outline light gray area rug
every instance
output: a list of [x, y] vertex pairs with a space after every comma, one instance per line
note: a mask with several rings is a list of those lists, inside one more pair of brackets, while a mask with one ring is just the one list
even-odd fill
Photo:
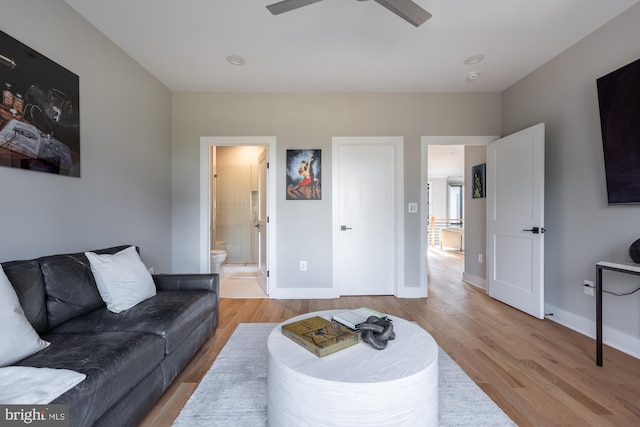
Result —
[[[267, 426], [267, 342], [269, 333], [278, 325], [274, 323], [241, 323], [236, 329], [175, 421], [172, 427], [252, 427]], [[439, 426], [471, 426], [475, 427], [500, 426], [515, 426], [508, 416], [483, 392], [445, 352], [439, 349]]]

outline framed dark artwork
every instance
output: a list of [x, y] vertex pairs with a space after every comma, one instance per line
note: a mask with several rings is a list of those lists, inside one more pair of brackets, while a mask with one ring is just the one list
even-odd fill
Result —
[[486, 197], [485, 173], [486, 165], [485, 163], [472, 167], [472, 198], [482, 198]]
[[322, 180], [321, 173], [321, 150], [317, 149], [308, 149], [302, 150], [295, 149], [291, 150], [287, 150], [286, 157], [287, 166], [286, 171], [286, 200], [321, 200], [321, 184]]
[[0, 108], [0, 166], [5, 166], [77, 177], [80, 175], [79, 80], [78, 76], [0, 30], [0, 89], [2, 93]]

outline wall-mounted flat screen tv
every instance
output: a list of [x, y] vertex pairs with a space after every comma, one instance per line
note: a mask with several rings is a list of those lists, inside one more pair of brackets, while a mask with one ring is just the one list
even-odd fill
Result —
[[608, 204], [619, 204], [640, 203], [640, 59], [597, 79], [597, 86], [604, 157], [608, 199]]

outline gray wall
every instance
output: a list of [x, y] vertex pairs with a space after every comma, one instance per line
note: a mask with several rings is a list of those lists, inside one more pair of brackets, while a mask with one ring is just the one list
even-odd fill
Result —
[[[499, 134], [501, 125], [501, 94], [489, 93], [461, 94], [437, 93], [412, 94], [392, 93], [281, 93], [277, 94], [221, 93], [173, 93], [173, 270], [178, 271], [199, 271], [199, 142], [201, 136], [277, 136], [277, 207], [277, 284], [278, 288], [326, 288], [332, 282], [331, 199], [331, 137], [336, 136], [404, 136], [405, 203], [420, 202], [420, 137], [432, 135], [482, 135]], [[323, 192], [321, 201], [298, 202], [285, 200], [285, 174], [284, 169], [286, 149], [307, 148], [322, 149]], [[405, 281], [408, 287], [419, 285], [420, 261], [420, 231], [419, 215], [409, 214], [404, 210], [405, 229]], [[302, 281], [298, 271], [298, 259], [307, 259], [309, 268]], [[311, 245], [299, 246], [300, 236], [304, 236]]]
[[29, 258], [61, 252], [90, 250], [113, 245], [129, 243], [141, 246], [143, 260], [157, 271], [170, 271], [171, 223], [170, 92], [61, 0], [32, 0], [4, 1], [0, 1], [0, 29], [78, 75], [80, 83], [81, 178], [73, 178], [0, 166], [0, 261]]
[[[272, 135], [278, 137], [277, 251], [278, 287], [325, 287], [331, 277], [331, 136], [401, 135], [405, 137], [405, 203], [419, 201], [420, 136], [507, 134], [540, 122], [546, 122], [546, 303], [554, 311], [554, 319], [593, 336], [594, 299], [583, 294], [582, 280], [594, 278], [594, 263], [599, 260], [628, 260], [627, 247], [640, 235], [639, 206], [607, 207], [595, 79], [640, 57], [640, 4], [633, 8], [506, 90], [503, 94], [408, 94], [386, 93], [344, 94], [266, 94], [178, 93], [171, 95], [168, 90], [60, 0], [1, 0], [0, 29], [80, 76], [81, 116], [81, 179], [0, 167], [0, 261], [128, 243], [141, 245], [145, 262], [160, 271], [197, 271], [199, 267], [199, 137], [203, 136]], [[285, 201], [283, 168], [286, 148], [322, 148], [324, 189], [322, 201], [296, 204]], [[605, 338], [640, 355], [640, 295], [620, 297], [605, 296]], [[405, 277], [408, 285], [419, 283], [419, 216], [405, 213]], [[298, 280], [296, 242], [301, 232], [316, 244], [305, 249], [310, 268], [304, 283]], [[606, 274], [607, 287], [619, 291], [632, 289], [638, 282], [620, 275]]]
[[[595, 332], [595, 300], [583, 294], [583, 279], [595, 280], [595, 262], [602, 260], [617, 261], [629, 261], [628, 246], [640, 236], [640, 206], [607, 206], [602, 145], [595, 79], [640, 58], [640, 4], [626, 12], [503, 92], [503, 136], [539, 122], [546, 122], [545, 227], [545, 279], [546, 303], [554, 314], [553, 318], [593, 336]], [[620, 297], [604, 295], [605, 341], [640, 355], [640, 294]], [[638, 281], [617, 273], [605, 273], [606, 287], [615, 291], [629, 290], [638, 286]]]
[[[471, 168], [476, 165], [486, 163], [487, 156], [486, 153], [487, 147], [484, 145], [467, 145], [464, 152], [465, 160], [465, 262], [464, 272], [468, 279], [473, 279], [473, 284], [484, 288], [486, 284], [476, 279], [486, 279], [486, 198], [472, 198], [473, 184], [473, 178], [471, 174]], [[483, 263], [479, 262], [478, 254], [483, 256]]]
[[437, 218], [447, 218], [447, 199], [448, 195], [447, 186], [447, 177], [441, 178], [430, 178], [431, 185], [430, 187], [432, 204], [431, 209], [428, 215]]

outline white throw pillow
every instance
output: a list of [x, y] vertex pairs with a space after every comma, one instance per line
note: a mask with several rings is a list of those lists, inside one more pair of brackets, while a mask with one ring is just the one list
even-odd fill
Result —
[[8, 366], [33, 354], [47, 347], [50, 343], [41, 339], [25, 316], [16, 293], [0, 264], [0, 323], [2, 330], [0, 337], [0, 367]]
[[90, 252], [85, 252], [90, 264], [99, 292], [109, 311], [116, 313], [126, 310], [151, 297], [156, 295], [156, 288], [151, 275], [141, 260], [134, 245], [115, 254], [105, 254], [101, 255]]

